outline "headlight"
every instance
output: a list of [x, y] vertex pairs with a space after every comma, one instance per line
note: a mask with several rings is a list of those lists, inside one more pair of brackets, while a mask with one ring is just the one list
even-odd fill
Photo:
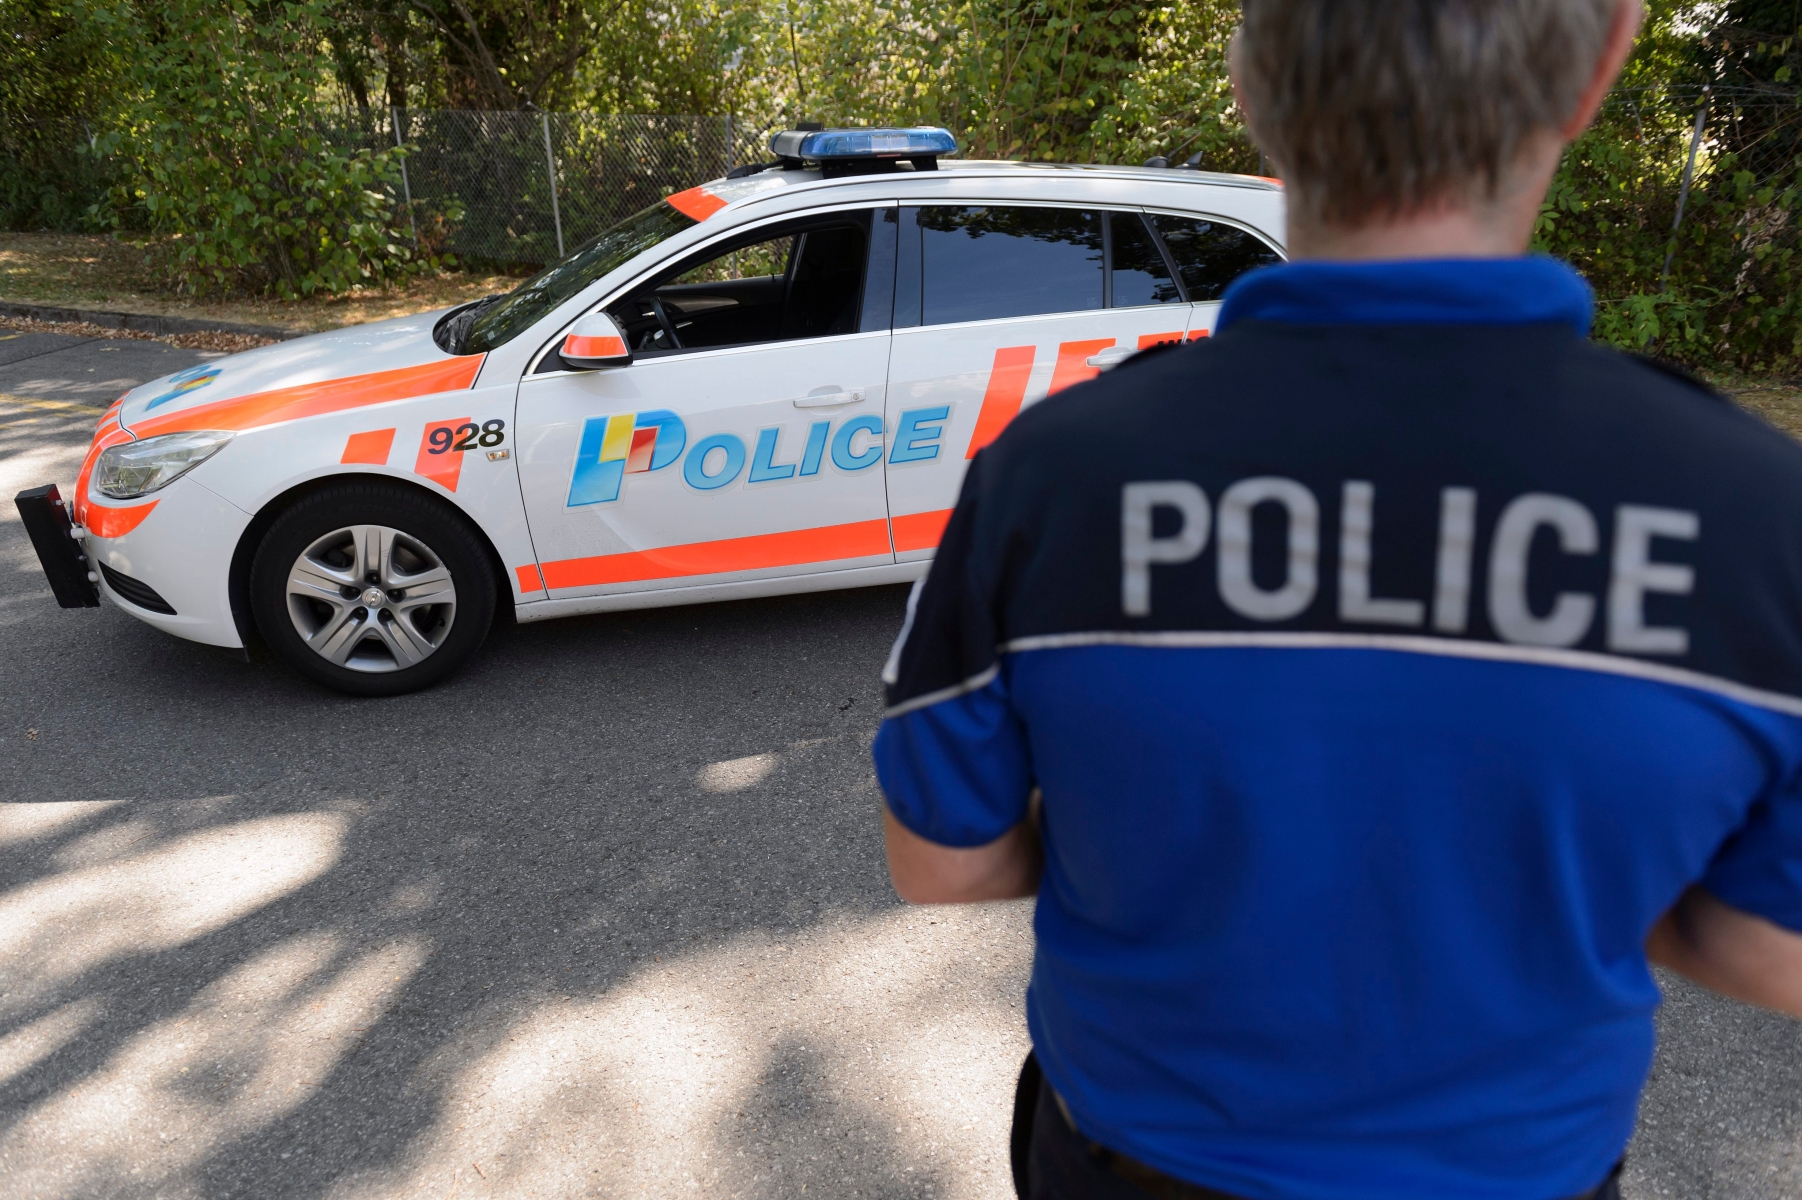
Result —
[[234, 433], [221, 431], [193, 431], [160, 436], [113, 446], [102, 452], [96, 464], [93, 487], [101, 494], [114, 499], [132, 499], [163, 488], [219, 451], [234, 437]]

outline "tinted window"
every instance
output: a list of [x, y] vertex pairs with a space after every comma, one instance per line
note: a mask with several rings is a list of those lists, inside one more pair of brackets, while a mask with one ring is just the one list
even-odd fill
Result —
[[865, 230], [842, 226], [801, 233], [795, 252], [781, 332], [783, 339], [834, 336], [858, 331], [860, 291], [867, 254]]
[[484, 352], [502, 345], [581, 290], [635, 256], [697, 223], [662, 201], [622, 221], [574, 251], [569, 256], [520, 284], [513, 292], [486, 307], [469, 326], [452, 352], [458, 354]]
[[1161, 252], [1141, 217], [1131, 213], [1111, 213], [1108, 218], [1110, 227], [1112, 286], [1111, 303], [1113, 307], [1129, 307], [1178, 302], [1182, 297]]
[[793, 223], [740, 240], [687, 261], [610, 308], [635, 353], [654, 353], [856, 333], [862, 310], [862, 284], [869, 252], [869, 213], [847, 213], [797, 226]]
[[1035, 207], [981, 207], [921, 207], [917, 214], [922, 241], [923, 291], [922, 321], [926, 325], [1095, 309], [1103, 305], [1102, 238], [1099, 212]]
[[1279, 255], [1258, 238], [1233, 226], [1201, 219], [1156, 215], [1153, 219], [1175, 262], [1191, 302], [1218, 301], [1232, 282], [1247, 271], [1282, 261]]

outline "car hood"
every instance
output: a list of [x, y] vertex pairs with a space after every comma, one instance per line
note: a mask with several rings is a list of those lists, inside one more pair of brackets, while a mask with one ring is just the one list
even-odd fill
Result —
[[136, 438], [195, 429], [245, 430], [376, 403], [473, 386], [483, 355], [448, 355], [435, 344], [431, 332], [445, 309], [295, 339], [206, 362], [137, 387], [121, 398], [120, 421]]

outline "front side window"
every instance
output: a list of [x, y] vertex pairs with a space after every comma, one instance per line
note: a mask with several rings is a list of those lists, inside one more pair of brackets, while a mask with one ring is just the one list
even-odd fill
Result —
[[1257, 237], [1235, 226], [1200, 218], [1180, 217], [1158, 214], [1153, 220], [1176, 266], [1191, 302], [1219, 301], [1233, 281], [1248, 271], [1282, 261], [1277, 253]]
[[632, 258], [695, 225], [696, 221], [662, 201], [613, 226], [557, 263], [536, 274], [509, 293], [454, 314], [447, 324], [462, 326], [452, 332], [451, 353], [468, 354], [490, 351], [506, 343], [576, 294]]
[[1102, 214], [1095, 210], [998, 206], [924, 206], [903, 211], [917, 221], [920, 237], [922, 290], [921, 324], [931, 325], [1099, 309], [1104, 301]]
[[624, 331], [635, 354], [654, 354], [857, 333], [863, 318], [863, 282], [869, 254], [870, 213], [866, 211], [834, 214], [744, 236], [682, 263], [633, 292], [608, 310]]

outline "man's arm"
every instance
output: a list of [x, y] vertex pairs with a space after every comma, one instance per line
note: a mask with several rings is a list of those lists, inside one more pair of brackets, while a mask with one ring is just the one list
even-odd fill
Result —
[[1020, 898], [1036, 894], [1042, 863], [1042, 851], [1035, 813], [987, 845], [968, 849], [943, 846], [920, 837], [903, 826], [884, 806], [884, 830], [891, 879], [900, 898], [914, 904], [968, 903]]
[[1802, 1018], [1802, 936], [1767, 920], [1733, 908], [1700, 887], [1692, 887], [1654, 927], [1646, 944], [1650, 960], [1722, 995]]

